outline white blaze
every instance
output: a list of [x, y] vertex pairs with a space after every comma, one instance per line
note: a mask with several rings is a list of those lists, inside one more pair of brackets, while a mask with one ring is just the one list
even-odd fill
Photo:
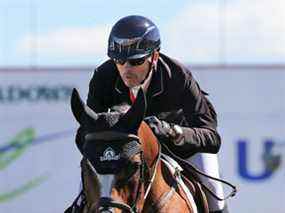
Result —
[[114, 175], [103, 175], [97, 174], [99, 182], [100, 182], [100, 190], [101, 188], [100, 192], [101, 192], [100, 196], [103, 197], [109, 197], [110, 199], [112, 190], [112, 184], [114, 179]]
[[100, 197], [106, 197], [111, 198], [112, 186], [114, 179], [114, 175], [104, 175], [98, 174], [98, 173], [95, 168], [94, 168], [89, 160], [87, 161], [89, 165], [92, 170], [96, 175], [98, 179], [100, 186]]

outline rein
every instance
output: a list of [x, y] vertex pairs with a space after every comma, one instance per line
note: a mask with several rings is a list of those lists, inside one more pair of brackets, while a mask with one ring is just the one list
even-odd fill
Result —
[[178, 162], [182, 162], [183, 164], [188, 166], [190, 170], [191, 170], [199, 174], [208, 178], [222, 183], [227, 185], [232, 188], [232, 190], [228, 195], [223, 198], [221, 198], [215, 194], [212, 190], [201, 181], [199, 180], [197, 180], [201, 185], [206, 190], [214, 197], [218, 200], [221, 201], [226, 200], [231, 197], [235, 196], [237, 192], [237, 190], [236, 186], [222, 179], [216, 178], [212, 176], [210, 176], [204, 173], [198, 169], [189, 162], [181, 158], [175, 154], [171, 151], [169, 149], [166, 145], [163, 144], [163, 146], [174, 158], [178, 159]]
[[159, 148], [157, 157], [155, 162], [154, 171], [152, 176], [149, 182], [149, 184], [146, 191], [144, 198], [145, 201], [150, 191], [151, 187], [156, 175], [158, 164], [160, 162], [161, 158], [161, 146], [159, 142], [157, 143]]
[[[130, 213], [137, 213], [138, 210], [136, 206], [141, 193], [141, 185], [145, 182], [144, 177], [144, 166], [146, 166], [146, 163], [143, 157], [143, 152], [141, 152], [141, 157], [143, 161], [140, 170], [140, 180], [137, 192], [136, 198], [133, 203], [132, 207], [130, 207], [131, 209]], [[154, 180], [157, 172], [157, 168], [159, 163], [161, 159], [161, 146], [159, 142], [158, 144], [159, 148], [157, 157], [156, 157], [153, 170], [153, 173], [149, 181], [148, 182], [148, 186], [147, 186], [143, 200], [144, 201], [146, 200], [148, 196]], [[149, 169], [152, 170], [152, 168]], [[126, 203], [125, 205], [127, 205]]]

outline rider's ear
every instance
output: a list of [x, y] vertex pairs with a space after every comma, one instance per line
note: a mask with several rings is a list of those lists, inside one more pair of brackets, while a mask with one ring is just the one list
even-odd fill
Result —
[[73, 88], [72, 94], [71, 97], [71, 109], [74, 116], [78, 123], [79, 122], [81, 125], [82, 116], [84, 112], [85, 105], [80, 96], [76, 88]]
[[138, 93], [137, 97], [131, 108], [123, 115], [115, 126], [114, 128], [126, 129], [127, 130], [132, 133], [134, 133], [136, 134], [139, 127], [141, 123], [144, 118], [146, 110], [147, 105], [146, 100], [145, 94], [143, 90], [144, 89], [140, 89]]

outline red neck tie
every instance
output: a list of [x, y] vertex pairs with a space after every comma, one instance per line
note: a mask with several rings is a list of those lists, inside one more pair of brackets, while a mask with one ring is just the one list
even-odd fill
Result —
[[129, 93], [130, 99], [132, 103], [133, 104], [136, 98], [132, 91], [131, 90], [130, 88]]

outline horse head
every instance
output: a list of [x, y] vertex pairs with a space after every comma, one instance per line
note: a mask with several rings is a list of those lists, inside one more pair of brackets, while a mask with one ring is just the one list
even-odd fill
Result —
[[79, 145], [83, 158], [81, 165], [82, 169], [83, 187], [87, 202], [87, 212], [141, 212], [147, 196], [150, 190], [151, 186], [150, 182], [153, 181], [159, 162], [159, 145], [156, 138], [150, 129], [143, 121], [146, 109], [146, 99], [143, 90], [139, 91], [136, 101], [126, 112], [118, 111], [100, 113], [96, 113], [86, 105], [81, 99], [77, 91], [74, 88], [71, 99], [71, 107], [74, 116], [79, 123], [82, 129], [79, 142]]

